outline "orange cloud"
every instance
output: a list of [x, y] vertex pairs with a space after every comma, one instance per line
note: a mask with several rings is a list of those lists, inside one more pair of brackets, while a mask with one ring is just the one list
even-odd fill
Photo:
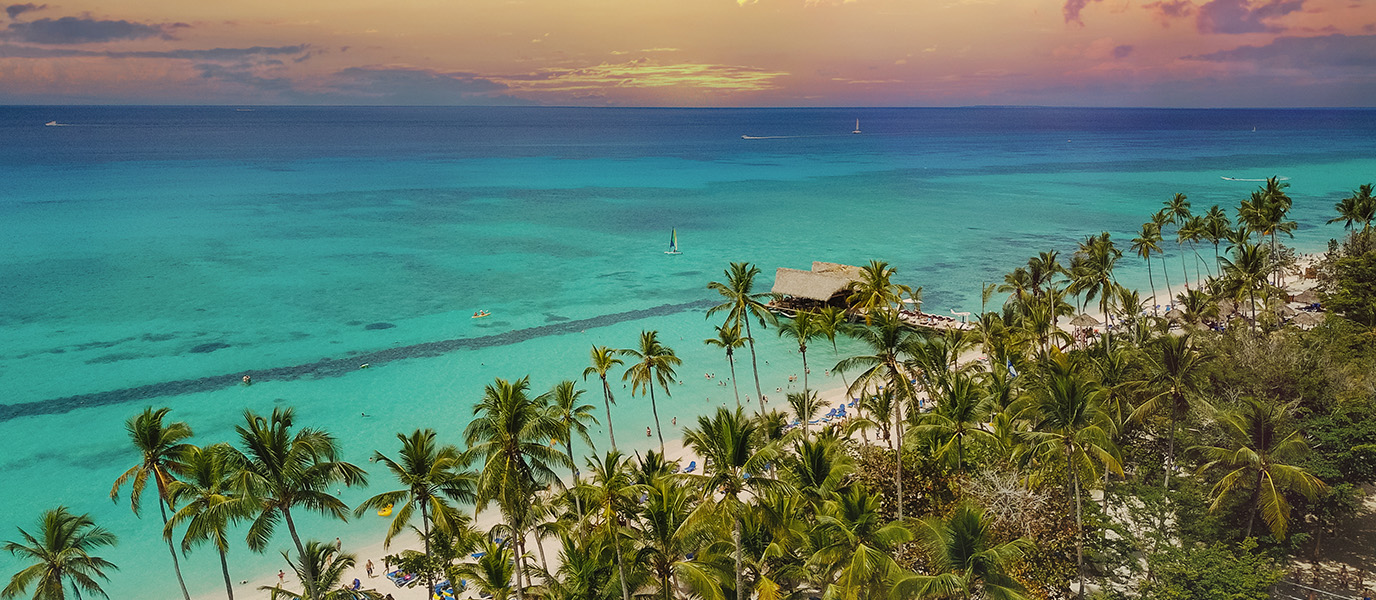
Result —
[[778, 78], [788, 76], [787, 72], [744, 66], [698, 63], [661, 64], [645, 57], [631, 61], [614, 64], [604, 63], [596, 66], [572, 69], [546, 68], [529, 75], [519, 76], [492, 76], [491, 80], [505, 84], [514, 92], [574, 92], [609, 89], [682, 87], [723, 92], [751, 92], [778, 89]]

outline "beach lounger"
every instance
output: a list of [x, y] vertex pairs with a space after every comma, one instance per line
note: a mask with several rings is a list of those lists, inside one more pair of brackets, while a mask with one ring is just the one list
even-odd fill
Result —
[[696, 461], [691, 461], [687, 467], [684, 472], [687, 473], [692, 473], [696, 471], [697, 465]]

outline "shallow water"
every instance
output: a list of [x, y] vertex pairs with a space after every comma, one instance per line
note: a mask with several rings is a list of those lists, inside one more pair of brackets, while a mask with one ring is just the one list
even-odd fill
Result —
[[[1289, 176], [1300, 250], [1318, 251], [1341, 230], [1324, 224], [1337, 200], [1376, 175], [1376, 112], [1045, 109], [696, 110], [476, 108], [258, 108], [0, 107], [0, 382], [0, 458], [9, 505], [0, 532], [30, 526], [40, 510], [61, 503], [94, 515], [122, 539], [106, 556], [122, 567], [106, 588], [114, 598], [175, 597], [154, 515], [139, 520], [107, 498], [110, 482], [135, 460], [122, 431], [122, 421], [146, 405], [167, 406], [199, 432], [197, 443], [225, 440], [243, 411], [295, 405], [302, 423], [337, 433], [348, 458], [364, 465], [372, 450], [395, 451], [395, 433], [430, 426], [455, 443], [485, 382], [530, 374], [536, 392], [582, 372], [590, 345], [632, 346], [641, 329], [654, 329], [685, 360], [671, 398], [658, 398], [665, 425], [731, 401], [731, 391], [702, 376], [728, 372], [724, 357], [700, 342], [713, 332], [703, 313], [712, 296], [705, 288], [732, 259], [755, 262], [766, 290], [776, 267], [807, 268], [812, 259], [860, 264], [877, 257], [898, 266], [901, 281], [924, 288], [927, 312], [979, 310], [979, 290], [1038, 251], [1055, 248], [1069, 255], [1077, 240], [1106, 229], [1123, 245], [1164, 199], [1185, 191], [1199, 212], [1216, 203], [1230, 209], [1258, 184], [1219, 179]], [[615, 419], [622, 446], [648, 449], [649, 405], [616, 384]], [[758, 335], [763, 385], [771, 391], [800, 369], [796, 349], [767, 332]], [[373, 542], [384, 525], [373, 518], [344, 525], [305, 519], [304, 536]], [[220, 587], [214, 553], [202, 550], [184, 563], [193, 592]], [[279, 568], [276, 551], [259, 557], [237, 546], [231, 553], [236, 579]], [[1145, 269], [1127, 257], [1118, 278], [1146, 290]], [[835, 361], [827, 344], [812, 345], [814, 373]], [[389, 486], [380, 472], [371, 490], [345, 490], [351, 503]], [[663, 255], [670, 228], [678, 228], [682, 256]], [[1180, 256], [1169, 243], [1173, 282], [1178, 283]], [[587, 398], [601, 409], [598, 387], [589, 382]], [[0, 555], [0, 573], [13, 572], [12, 558]], [[235, 385], [243, 373], [255, 373], [254, 386]], [[866, 134], [848, 134], [857, 116]]]

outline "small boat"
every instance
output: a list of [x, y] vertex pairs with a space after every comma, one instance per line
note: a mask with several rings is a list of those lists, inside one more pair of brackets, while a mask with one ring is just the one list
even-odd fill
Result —
[[45, 123], [45, 126], [59, 126], [62, 125], [55, 120]]
[[470, 317], [475, 319], [479, 318], [483, 318], [491, 315], [490, 311], [480, 310]]
[[850, 133], [855, 134], [861, 134], [862, 132], [860, 128], [859, 121], [858, 119], [856, 120], [855, 129]]
[[671, 238], [669, 248], [669, 250], [665, 251], [665, 254], [674, 255], [678, 255], [682, 253], [678, 250], [676, 228], [671, 230]]
[[393, 504], [388, 504], [377, 511], [377, 515], [383, 517], [391, 516], [393, 509]]

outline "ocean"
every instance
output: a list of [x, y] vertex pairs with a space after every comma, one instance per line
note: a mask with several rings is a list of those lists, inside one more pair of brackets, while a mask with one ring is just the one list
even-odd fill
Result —
[[[1058, 248], [1067, 257], [1083, 237], [1108, 230], [1124, 249], [1140, 224], [1175, 192], [1187, 193], [1197, 213], [1216, 203], [1231, 210], [1259, 184], [1221, 178], [1288, 177], [1298, 231], [1289, 243], [1306, 252], [1322, 251], [1342, 228], [1325, 224], [1337, 200], [1376, 177], [1376, 110], [1184, 110], [1017, 108], [897, 109], [791, 109], [120, 107], [0, 107], [0, 464], [5, 502], [0, 539], [17, 539], [16, 526], [32, 529], [41, 510], [60, 504], [91, 515], [121, 538], [104, 556], [120, 566], [106, 587], [112, 598], [177, 598], [155, 507], [149, 502], [141, 519], [107, 497], [114, 478], [138, 460], [122, 428], [125, 420], [146, 406], [166, 406], [196, 430], [195, 443], [228, 442], [244, 411], [294, 406], [300, 423], [337, 434], [346, 458], [364, 466], [373, 450], [395, 453], [398, 433], [429, 426], [456, 445], [486, 382], [530, 376], [536, 393], [582, 375], [590, 346], [633, 347], [639, 331], [653, 329], [684, 360], [670, 398], [658, 397], [664, 428], [732, 401], [724, 355], [701, 342], [713, 333], [705, 312], [714, 297], [706, 288], [732, 260], [760, 266], [759, 290], [769, 289], [776, 267], [808, 268], [812, 260], [861, 264], [877, 258], [895, 265], [899, 281], [923, 289], [926, 312], [979, 311], [981, 289], [1038, 252]], [[649, 405], [616, 383], [615, 423], [623, 450], [651, 448]], [[767, 331], [757, 333], [762, 383], [770, 391], [801, 370], [795, 346]], [[382, 535], [385, 520], [371, 516], [345, 524], [303, 517], [302, 536], [371, 545]], [[236, 544], [229, 556], [236, 581], [278, 569], [290, 539], [281, 531], [265, 555]], [[215, 552], [205, 547], [182, 561], [193, 594], [222, 587]], [[1147, 291], [1144, 265], [1129, 255], [1120, 262], [1119, 280]], [[350, 504], [395, 485], [378, 470], [369, 489], [343, 490]], [[836, 360], [824, 341], [809, 349], [815, 373]], [[1173, 282], [1179, 284], [1179, 250], [1167, 243]], [[677, 229], [682, 255], [665, 255], [671, 229]], [[585, 398], [601, 410], [601, 391], [589, 381]], [[7, 580], [19, 563], [3, 554], [0, 572]], [[749, 382], [748, 358], [737, 366], [742, 383]], [[254, 374], [253, 386], [236, 385], [242, 374]], [[605, 450], [605, 426], [594, 439]]]

